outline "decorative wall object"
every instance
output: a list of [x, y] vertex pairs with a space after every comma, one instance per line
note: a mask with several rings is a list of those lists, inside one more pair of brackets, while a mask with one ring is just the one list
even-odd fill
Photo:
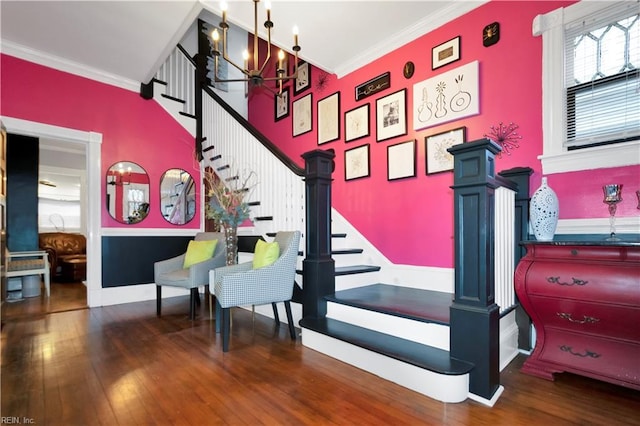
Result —
[[289, 87], [284, 87], [281, 94], [274, 96], [274, 109], [275, 113], [274, 120], [278, 121], [288, 116], [289, 116], [289, 109], [290, 91]]
[[458, 36], [437, 46], [432, 49], [432, 70], [434, 70], [445, 65], [456, 61], [460, 59], [460, 36]]
[[390, 87], [390, 72], [387, 72], [357, 86], [355, 90], [355, 100], [358, 101], [377, 93]]
[[318, 119], [317, 125], [318, 127], [318, 145], [339, 139], [340, 135], [340, 92], [336, 92], [318, 101], [317, 109]]
[[507, 125], [505, 126], [501, 121], [498, 126], [490, 126], [491, 132], [482, 136], [490, 139], [498, 144], [502, 147], [502, 151], [497, 155], [501, 159], [503, 152], [511, 156], [511, 150], [519, 147], [519, 142], [517, 142], [523, 138], [515, 131], [520, 127], [512, 122]]
[[479, 113], [479, 97], [478, 60], [415, 84], [413, 88], [413, 130], [418, 130], [446, 122], [477, 114]]
[[344, 121], [345, 123], [345, 142], [353, 141], [370, 135], [370, 130], [369, 120], [370, 112], [370, 103], [366, 104], [346, 112]]
[[294, 137], [312, 131], [312, 94], [310, 93], [303, 97], [294, 101], [293, 102], [293, 121], [292, 119], [293, 133]]
[[426, 173], [430, 174], [453, 170], [454, 163], [453, 156], [446, 150], [452, 146], [466, 142], [466, 127], [462, 127], [425, 137], [425, 143]]
[[530, 210], [530, 216], [531, 224], [536, 240], [541, 241], [552, 241], [556, 230], [559, 214], [559, 204], [557, 194], [547, 185], [547, 177], [542, 177], [542, 184], [534, 193], [531, 199]]
[[407, 133], [406, 102], [406, 88], [376, 100], [376, 136], [378, 142], [398, 136], [403, 135]]
[[487, 47], [491, 46], [495, 44], [499, 41], [500, 35], [500, 26], [498, 22], [494, 22], [484, 27], [483, 32], [483, 46]]
[[309, 88], [311, 85], [311, 68], [308, 63], [303, 61], [299, 61], [298, 66], [298, 75], [295, 81], [294, 90], [294, 94], [297, 95]]
[[394, 144], [387, 147], [387, 157], [388, 163], [387, 168], [388, 174], [387, 178], [389, 181], [399, 179], [416, 176], [416, 142], [415, 140]]
[[344, 151], [345, 181], [366, 177], [370, 176], [370, 148], [368, 144]]
[[413, 62], [409, 61], [407, 62], [406, 62], [403, 68], [403, 76], [407, 79], [411, 78], [413, 75], [415, 71], [415, 66]]

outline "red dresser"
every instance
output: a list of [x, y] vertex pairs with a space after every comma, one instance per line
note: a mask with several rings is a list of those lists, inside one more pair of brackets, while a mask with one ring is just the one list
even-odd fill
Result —
[[536, 332], [536, 343], [533, 352], [524, 364], [522, 372], [552, 380], [554, 373], [569, 372], [586, 376], [640, 390], [640, 243], [603, 242], [524, 242], [527, 253], [518, 264], [515, 275], [516, 292], [523, 307], [532, 319]]

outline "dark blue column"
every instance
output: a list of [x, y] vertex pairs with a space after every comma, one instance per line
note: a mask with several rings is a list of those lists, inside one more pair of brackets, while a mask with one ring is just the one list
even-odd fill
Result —
[[305, 161], [306, 211], [306, 243], [305, 258], [303, 262], [303, 318], [325, 318], [327, 310], [325, 296], [335, 292], [335, 265], [331, 255], [331, 176], [334, 169], [334, 160], [335, 155], [333, 151], [315, 150], [303, 154], [302, 156]]
[[474, 363], [475, 367], [470, 374], [470, 392], [490, 400], [499, 387], [499, 308], [494, 301], [494, 211], [495, 189], [499, 186], [495, 175], [495, 155], [501, 151], [500, 147], [488, 139], [481, 140], [454, 146], [448, 150], [454, 157], [454, 189], [455, 292], [454, 301], [450, 309], [450, 351], [451, 357]]

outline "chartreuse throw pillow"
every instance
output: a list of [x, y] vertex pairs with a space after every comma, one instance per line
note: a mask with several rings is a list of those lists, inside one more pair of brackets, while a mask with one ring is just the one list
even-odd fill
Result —
[[194, 264], [210, 259], [213, 255], [215, 251], [216, 245], [218, 241], [215, 239], [211, 240], [203, 240], [199, 241], [193, 240], [189, 242], [184, 260], [183, 268], [188, 268]]
[[279, 250], [279, 245], [276, 241], [268, 243], [262, 240], [258, 240], [255, 247], [253, 261], [253, 268], [256, 269], [264, 267], [273, 264], [278, 258], [280, 253]]

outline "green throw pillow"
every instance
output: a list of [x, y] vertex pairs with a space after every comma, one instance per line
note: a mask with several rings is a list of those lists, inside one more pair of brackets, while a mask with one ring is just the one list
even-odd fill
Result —
[[189, 242], [187, 250], [184, 261], [183, 268], [188, 268], [194, 264], [210, 259], [213, 255], [215, 251], [217, 240], [205, 240], [199, 241], [193, 240]]
[[278, 258], [280, 253], [279, 250], [279, 244], [275, 242], [268, 243], [262, 240], [258, 240], [255, 247], [253, 261], [253, 268], [256, 269], [264, 267], [273, 264]]

